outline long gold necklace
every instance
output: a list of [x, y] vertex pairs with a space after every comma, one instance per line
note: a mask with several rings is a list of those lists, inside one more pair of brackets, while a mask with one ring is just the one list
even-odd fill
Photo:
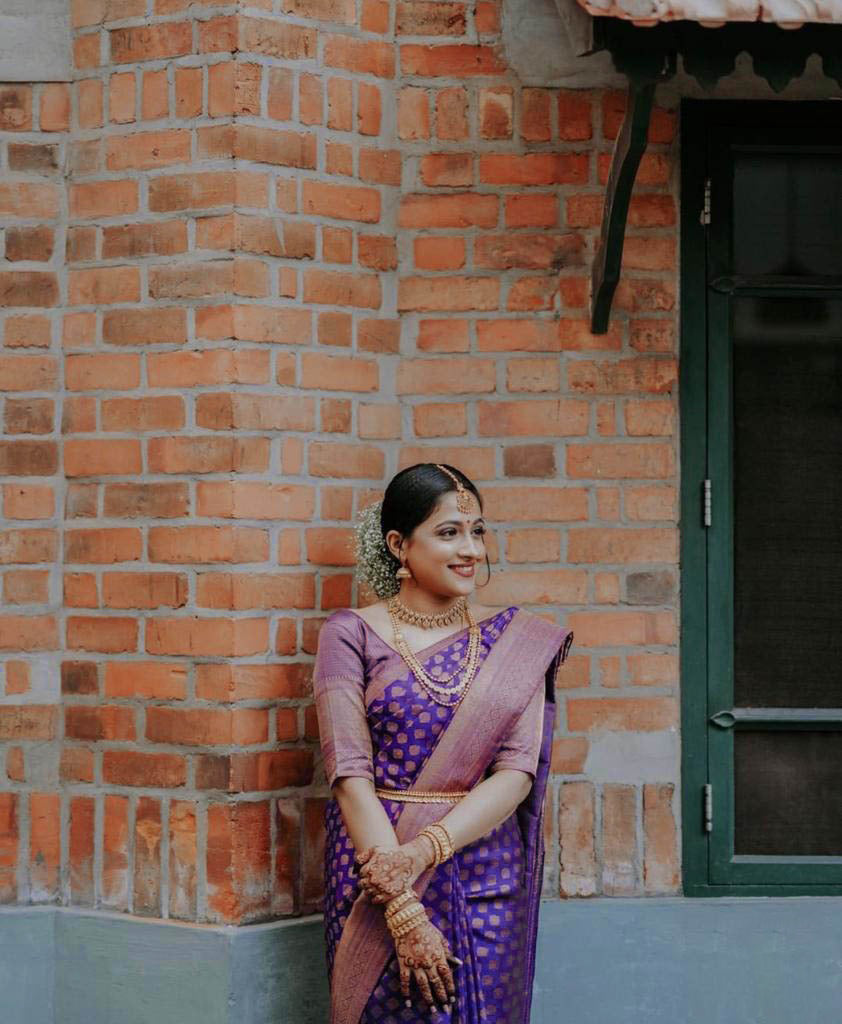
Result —
[[[408, 646], [401, 631], [398, 617], [390, 601], [387, 606], [392, 623], [396, 648], [412, 670], [418, 682], [427, 692], [431, 699], [443, 706], [454, 706], [462, 701], [475, 675], [479, 659], [481, 630], [469, 607], [465, 605], [465, 611], [469, 624], [469, 637], [466, 655], [459, 668], [449, 676], [441, 676], [434, 680], [425, 671], [422, 665]], [[461, 681], [455, 686], [447, 687], [439, 685], [440, 682], [451, 682], [459, 672], [464, 665], [464, 674]], [[449, 698], [443, 701], [442, 697]]]

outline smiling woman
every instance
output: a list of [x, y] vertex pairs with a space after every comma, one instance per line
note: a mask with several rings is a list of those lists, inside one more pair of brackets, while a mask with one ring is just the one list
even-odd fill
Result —
[[388, 485], [377, 517], [369, 513], [359, 548], [368, 559], [357, 568], [366, 579], [378, 580], [381, 600], [359, 611], [344, 608], [329, 616], [321, 630], [313, 679], [326, 778], [334, 796], [326, 805], [325, 922], [332, 1024], [427, 1021], [441, 1012], [464, 1024], [524, 1024], [529, 1018], [543, 858], [543, 811], [554, 720], [555, 678], [573, 640], [570, 632], [515, 606], [496, 610], [471, 603], [477, 562], [486, 558], [481, 496], [469, 479], [452, 466], [420, 463], [401, 472]]

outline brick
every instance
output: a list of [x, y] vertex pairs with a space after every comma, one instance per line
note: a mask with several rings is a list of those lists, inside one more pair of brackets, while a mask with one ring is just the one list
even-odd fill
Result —
[[151, 654], [205, 656], [211, 657], [246, 656], [264, 653], [268, 646], [268, 627], [265, 619], [221, 619], [217, 617], [208, 619], [178, 617], [170, 619], [149, 619], [147, 626], [147, 652]]
[[128, 169], [147, 170], [176, 164], [190, 162], [190, 134], [186, 131], [158, 131], [156, 132], [143, 132], [125, 136], [109, 136], [106, 142], [106, 165], [109, 170], [116, 171]]
[[492, 88], [480, 89], [478, 94], [479, 112], [479, 134], [482, 139], [506, 139], [512, 137], [514, 112], [513, 107], [513, 90], [509, 87]]
[[436, 120], [436, 137], [443, 140], [459, 140], [466, 139], [470, 133], [467, 119], [468, 101], [466, 89], [459, 87], [440, 89], [436, 94], [435, 108]]
[[559, 234], [542, 234], [509, 233], [502, 235], [483, 235], [475, 241], [474, 267], [504, 270], [513, 268], [557, 271], [566, 267], [582, 265], [584, 258], [584, 238], [580, 235], [571, 233]]
[[104, 305], [125, 302], [137, 302], [140, 298], [140, 279], [138, 267], [120, 266], [83, 270], [70, 270], [69, 275], [68, 297], [71, 305]]
[[671, 529], [636, 529], [628, 530], [612, 527], [608, 529], [600, 528], [570, 529], [568, 536], [568, 560], [575, 563], [582, 562], [600, 564], [655, 562], [678, 562], [678, 532]]
[[142, 17], [146, 12], [146, 0], [73, 0], [71, 17], [73, 28], [82, 28], [100, 25], [110, 22]]
[[597, 612], [572, 612], [568, 617], [568, 626], [576, 632], [576, 641], [578, 647], [636, 645], [645, 644], [675, 644], [676, 628], [672, 611], [601, 611]]
[[496, 48], [490, 46], [461, 44], [427, 46], [429, 45], [405, 44], [400, 47], [401, 67], [403, 74], [431, 78], [438, 77], [457, 78], [477, 76], [487, 76], [504, 73], [506, 66]]
[[166, 69], [151, 71], [144, 71], [142, 75], [141, 106], [141, 120], [156, 120], [168, 117], [169, 113], [169, 89]]
[[381, 291], [379, 278], [373, 275], [369, 275], [313, 270], [305, 272], [303, 302], [309, 303], [348, 306], [375, 309], [379, 308], [381, 301]]
[[103, 341], [114, 345], [177, 344], [187, 341], [186, 314], [184, 308], [172, 308], [130, 309], [111, 310], [106, 311], [103, 317]]
[[567, 897], [596, 895], [595, 810], [593, 784], [585, 781], [568, 781], [560, 786], [558, 830], [560, 841], [560, 895]]
[[398, 309], [417, 311], [462, 311], [473, 310], [486, 311], [496, 309], [499, 304], [499, 279], [487, 277], [461, 277], [417, 277], [403, 278], [399, 281], [398, 296]]
[[551, 94], [548, 89], [526, 88], [522, 90], [521, 99], [522, 105], [520, 127], [520, 137], [530, 142], [548, 142], [551, 138]]
[[497, 196], [471, 193], [459, 193], [444, 195], [406, 195], [401, 202], [399, 217], [399, 225], [404, 228], [462, 228], [471, 227], [490, 228], [496, 226], [498, 217], [498, 201]]
[[157, 916], [161, 915], [161, 843], [162, 835], [161, 804], [159, 799], [143, 795], [138, 798], [135, 814], [133, 880], [133, 909], [136, 914]]
[[604, 784], [603, 791], [602, 824], [603, 840], [602, 891], [607, 896], [630, 896], [638, 890], [636, 807], [636, 791], [634, 785]]
[[508, 361], [506, 368], [507, 387], [509, 391], [527, 391], [531, 392], [550, 391], [557, 391], [560, 386], [560, 368], [558, 360], [543, 358], [527, 358]]
[[150, 354], [147, 358], [147, 369], [150, 387], [201, 387], [240, 383], [245, 384], [257, 384], [269, 382], [269, 355], [268, 351], [248, 350], [212, 349], [214, 350]]
[[390, 5], [384, 0], [363, 0], [360, 26], [363, 31], [382, 35], [388, 33], [390, 20]]
[[4, 414], [4, 425], [7, 433], [41, 434], [50, 433], [53, 428], [53, 402], [49, 399], [16, 399], [8, 398], [5, 403]]
[[104, 750], [102, 756], [103, 780], [107, 783], [126, 786], [135, 786], [147, 788], [178, 788], [186, 783], [186, 764], [183, 755], [170, 753], [156, 753], [122, 750]]
[[[525, 528], [508, 530], [506, 541], [506, 555], [507, 561], [516, 563], [529, 562], [555, 562], [560, 560], [560, 537], [558, 531], [539, 528]], [[561, 770], [554, 767], [554, 771]]]
[[197, 604], [202, 607], [238, 610], [261, 608], [312, 608], [314, 603], [313, 575], [286, 573], [282, 575], [272, 574], [236, 574], [207, 572], [200, 575], [197, 586]]
[[401, 156], [398, 150], [382, 150], [361, 148], [359, 152], [359, 178], [363, 181], [376, 184], [391, 185], [401, 185]]
[[478, 403], [478, 432], [480, 436], [497, 436], [506, 437], [529, 436], [573, 436], [586, 434], [588, 430], [589, 410], [587, 404], [579, 401], [562, 399], [546, 400], [535, 400], [483, 402]]
[[6, 484], [3, 489], [3, 511], [7, 519], [48, 519], [53, 517], [55, 506], [55, 492], [51, 486], [34, 486], [15, 484]]
[[672, 436], [675, 431], [675, 407], [672, 402], [656, 401], [628, 401], [625, 406], [624, 414], [627, 433], [632, 436]]
[[13, 570], [5, 573], [3, 595], [8, 604], [43, 604], [48, 603], [48, 580], [49, 574], [45, 571]]
[[140, 379], [140, 364], [138, 355], [120, 354], [107, 354], [85, 355], [68, 355], [65, 365], [65, 380], [68, 390], [97, 390], [102, 388], [117, 389], [132, 389], [138, 386]]
[[116, 123], [129, 123], [135, 121], [136, 93], [136, 75], [132, 72], [116, 74], [110, 75], [109, 86], [109, 121]]
[[87, 706], [67, 706], [65, 710], [65, 734], [68, 738], [87, 741], [107, 740], [112, 741], [130, 741], [135, 739], [134, 712], [132, 708], [120, 706], [91, 707]]
[[621, 443], [613, 444], [603, 443], [598, 445], [580, 444], [567, 446], [567, 472], [569, 476], [616, 479], [629, 478], [667, 478], [674, 474], [675, 462], [673, 449], [669, 445], [651, 443]]
[[415, 87], [403, 87], [398, 94], [398, 137], [408, 141], [430, 138], [430, 121], [429, 98], [427, 90]]
[[182, 119], [191, 119], [201, 115], [203, 108], [203, 68], [176, 68], [174, 79], [175, 83], [175, 117]]
[[396, 239], [392, 236], [372, 235], [359, 235], [358, 240], [358, 258], [360, 265], [369, 269], [381, 271], [393, 270], [397, 268], [398, 262]]
[[678, 893], [680, 885], [680, 871], [677, 846], [677, 827], [672, 808], [675, 786], [671, 783], [646, 783], [643, 788], [643, 809], [644, 853], [643, 874], [644, 890], [647, 894]]
[[435, 153], [423, 157], [420, 164], [420, 171], [421, 179], [425, 185], [432, 187], [451, 187], [470, 186], [473, 182], [473, 155], [469, 153]]
[[107, 653], [114, 653], [137, 650], [137, 621], [131, 618], [83, 616], [68, 616], [66, 624], [67, 648], [73, 650], [86, 650]]
[[327, 87], [328, 113], [328, 127], [338, 131], [351, 132], [353, 125], [353, 82], [349, 79], [333, 77], [328, 80]]
[[486, 514], [494, 519], [515, 522], [528, 520], [554, 522], [585, 520], [589, 518], [587, 492], [582, 488], [546, 487], [535, 486], [523, 487], [509, 485], [504, 488], [485, 488], [484, 496]]
[[113, 224], [102, 228], [102, 259], [127, 259], [142, 256], [170, 256], [187, 251], [187, 226], [182, 220], [157, 220], [150, 223], [138, 224]]
[[53, 739], [56, 731], [57, 711], [56, 706], [31, 704], [23, 705], [4, 704], [0, 706], [0, 738], [4, 741], [45, 741]]
[[552, 194], [505, 196], [505, 222], [507, 228], [534, 227], [554, 227], [558, 222], [558, 204], [557, 197]]
[[[324, 40], [324, 64], [328, 67], [343, 69], [350, 72], [368, 74], [383, 78], [393, 78], [395, 73], [395, 50], [391, 43], [358, 39], [351, 36], [327, 34]], [[404, 66], [404, 73], [414, 73]]]
[[675, 323], [671, 320], [651, 320], [642, 319], [633, 321], [630, 326], [630, 343], [632, 348], [641, 352], [674, 352], [676, 347], [675, 330]]
[[198, 426], [221, 430], [311, 430], [315, 429], [314, 404], [312, 399], [296, 395], [286, 396], [230, 394], [198, 396], [196, 408], [196, 422]]
[[375, 189], [357, 186], [336, 185], [324, 182], [304, 180], [301, 187], [302, 212], [314, 216], [322, 216], [365, 223], [378, 223], [381, 211], [379, 192]]
[[[103, 801], [103, 844], [101, 885], [103, 905], [113, 909], [128, 910], [128, 903], [129, 828], [128, 823], [129, 799], [125, 796], [106, 794]], [[118, 754], [122, 752], [109, 752]]]
[[7, 182], [0, 184], [0, 214], [6, 217], [18, 217], [22, 214], [27, 218], [51, 219], [59, 215], [58, 194], [55, 185], [24, 182]]
[[195, 804], [187, 801], [174, 800], [169, 803], [169, 915], [177, 919], [191, 920], [195, 917], [197, 890], [197, 817]]
[[86, 747], [65, 745], [62, 749], [59, 766], [59, 777], [62, 782], [94, 782], [94, 763], [93, 752]]
[[49, 83], [43, 86], [41, 94], [39, 120], [40, 130], [44, 132], [59, 132], [68, 131], [70, 124], [70, 91], [69, 86], [63, 83]]
[[198, 34], [198, 49], [200, 53], [234, 52], [238, 50], [239, 24], [237, 17], [233, 15], [212, 18], [206, 21], [197, 22]]
[[249, 802], [233, 804], [211, 804], [208, 809], [208, 822], [206, 864], [209, 911], [210, 919], [232, 923], [244, 923], [248, 920], [266, 915], [270, 898], [271, 882], [271, 864], [269, 802]]
[[592, 114], [593, 100], [591, 95], [575, 90], [563, 90], [559, 92], [558, 103], [558, 130], [559, 138], [564, 141], [586, 141], [592, 138]]
[[423, 0], [402, 0], [397, 4], [396, 15], [396, 34], [401, 35], [424, 36], [460, 36], [465, 34], [466, 28], [465, 4], [452, 2], [430, 2]]
[[52, 248], [53, 238], [52, 229], [48, 227], [8, 227], [6, 231], [6, 259], [13, 263], [19, 260], [31, 260], [35, 262], [44, 263], [48, 261], [52, 255]]
[[109, 33], [111, 60], [115, 63], [123, 63], [156, 60], [182, 56], [192, 51], [192, 24], [188, 21], [184, 21], [115, 29]]
[[32, 792], [29, 797], [30, 834], [29, 839], [29, 863], [30, 901], [34, 903], [54, 902], [59, 898], [59, 876], [61, 861], [61, 839], [60, 798], [58, 794]]
[[104, 679], [106, 696], [110, 698], [135, 698], [159, 700], [183, 700], [186, 695], [186, 677], [187, 671], [184, 665], [179, 663], [154, 663], [147, 660], [142, 662], [110, 662], [106, 664]]
[[58, 303], [58, 288], [55, 274], [35, 271], [16, 271], [14, 272], [0, 272], [0, 307], [52, 307]]
[[75, 38], [73, 44], [73, 64], [75, 68], [84, 70], [99, 66], [101, 62], [101, 50], [100, 33], [95, 32]]
[[465, 240], [460, 237], [422, 237], [414, 239], [414, 263], [417, 268], [428, 270], [450, 270], [462, 268], [465, 264]]
[[550, 444], [522, 444], [520, 445], [507, 445], [503, 450], [504, 473], [505, 477], [550, 477], [555, 475], [556, 471], [555, 451]]
[[481, 155], [479, 163], [480, 179], [484, 184], [535, 186], [559, 184], [584, 184], [587, 180], [590, 159], [588, 153], [532, 153], [523, 155], [507, 154], [493, 154]]
[[54, 145], [42, 144], [8, 143], [7, 154], [10, 170], [17, 171], [30, 171], [35, 173], [49, 175], [56, 171], [58, 166], [58, 147]]
[[[623, 120], [626, 106], [626, 93], [618, 90], [607, 90], [602, 95], [602, 108], [603, 136], [607, 139], [614, 139], [619, 131]], [[677, 116], [675, 112], [667, 110], [661, 107], [655, 106], [652, 111], [648, 131], [648, 141], [658, 143], [669, 143], [674, 139]]]
[[306, 169], [316, 169], [316, 137], [311, 133], [307, 133], [265, 128], [252, 125], [238, 124], [236, 128], [232, 155], [237, 158], [262, 163]]
[[244, 53], [253, 53], [285, 60], [303, 60], [316, 57], [317, 33], [315, 29], [288, 23], [284, 20], [278, 21], [242, 16], [238, 17], [239, 25], [239, 50]]
[[311, 442], [308, 447], [308, 457], [310, 473], [318, 477], [330, 477], [353, 478], [358, 477], [380, 479], [384, 470], [384, 453], [380, 448], [364, 446], [339, 444], [335, 442]]
[[98, 218], [116, 216], [137, 212], [138, 208], [138, 191], [136, 182], [125, 180], [87, 183], [70, 186], [70, 215], [75, 218]]
[[198, 746], [231, 745], [244, 746], [266, 742], [268, 738], [268, 712], [264, 709], [246, 709], [233, 711], [225, 709], [179, 709], [151, 706], [146, 710], [146, 738], [152, 742], [180, 745]]
[[0, 86], [0, 131], [32, 131], [32, 89], [30, 85], [17, 84]]
[[235, 266], [233, 260], [218, 260], [214, 262], [176, 263], [166, 266], [154, 266], [149, 268], [148, 277], [149, 296], [156, 299], [186, 299], [220, 295], [232, 292], [234, 288], [234, 274]]
[[380, 134], [382, 111], [382, 101], [379, 86], [359, 81], [357, 87], [358, 93], [357, 130], [361, 135], [376, 136]]

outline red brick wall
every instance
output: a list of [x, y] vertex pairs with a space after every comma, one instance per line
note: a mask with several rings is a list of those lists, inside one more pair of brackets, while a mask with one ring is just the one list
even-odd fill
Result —
[[3, 89], [5, 258], [2, 273], [4, 422], [2, 678], [0, 731], [0, 899], [94, 905], [156, 916], [243, 922], [319, 908], [324, 784], [308, 682], [319, 624], [330, 609], [355, 603], [350, 550], [352, 517], [397, 469], [417, 461], [446, 460], [461, 466], [481, 486], [492, 527], [492, 580], [480, 600], [521, 604], [575, 628], [576, 652], [562, 675], [547, 828], [547, 895], [635, 894], [677, 891], [677, 769], [638, 763], [611, 779], [585, 770], [592, 742], [677, 731], [677, 518], [674, 116], [657, 110], [630, 217], [624, 272], [609, 333], [595, 338], [587, 330], [588, 275], [622, 95], [523, 87], [505, 65], [497, 3], [371, 0], [256, 0], [238, 11], [186, 0], [138, 0], [74, 0], [74, 83]]

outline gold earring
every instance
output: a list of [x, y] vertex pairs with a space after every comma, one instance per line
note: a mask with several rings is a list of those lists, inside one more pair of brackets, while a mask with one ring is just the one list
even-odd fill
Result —
[[412, 573], [405, 565], [401, 565], [394, 574], [397, 579], [408, 579], [412, 577]]

